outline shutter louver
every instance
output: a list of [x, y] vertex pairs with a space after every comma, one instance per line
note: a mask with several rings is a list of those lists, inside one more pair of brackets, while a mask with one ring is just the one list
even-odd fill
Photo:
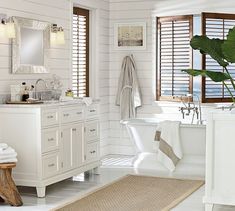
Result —
[[[205, 35], [210, 38], [214, 38], [225, 39], [228, 33], [229, 29], [233, 28], [235, 25], [235, 15], [233, 14], [208, 13], [202, 13], [202, 30], [203, 28], [202, 34]], [[203, 77], [202, 80], [202, 102], [227, 102], [231, 101], [231, 98], [228, 92], [222, 83], [216, 83], [211, 80], [211, 79]], [[203, 55], [202, 58], [202, 69], [210, 70], [215, 71], [220, 71], [224, 72], [225, 70], [215, 61], [208, 55]], [[235, 65], [229, 65], [227, 68], [229, 71], [232, 77], [235, 78]], [[228, 87], [231, 88], [232, 86], [230, 82], [227, 82]], [[235, 94], [234, 91], [233, 94]]]
[[158, 81], [157, 100], [178, 100], [177, 96], [180, 96], [192, 93], [192, 77], [185, 73], [181, 72], [182, 69], [192, 68], [192, 50], [190, 46], [190, 41], [192, 37], [193, 16], [189, 15], [185, 16], [164, 17], [158, 18], [158, 43], [159, 49], [158, 53], [159, 57], [158, 62], [158, 76], [157, 74]]
[[74, 96], [79, 97], [84, 97], [89, 96], [89, 10], [87, 10], [79, 8], [74, 8], [73, 13], [73, 33], [72, 40], [73, 38], [72, 54], [72, 90], [74, 94]]

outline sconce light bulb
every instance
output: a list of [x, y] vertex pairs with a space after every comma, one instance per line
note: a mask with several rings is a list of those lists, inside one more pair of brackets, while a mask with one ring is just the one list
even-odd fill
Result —
[[65, 40], [64, 31], [61, 29], [60, 28], [57, 32], [56, 39], [57, 39], [57, 43], [58, 45], [62, 45], [65, 44]]
[[0, 38], [6, 38], [6, 25], [2, 23], [0, 23]]
[[57, 43], [57, 33], [52, 31], [51, 30], [50, 37], [50, 41], [51, 45], [56, 45]]
[[6, 34], [8, 38], [15, 38], [16, 36], [15, 26], [14, 22], [10, 22], [6, 23]]

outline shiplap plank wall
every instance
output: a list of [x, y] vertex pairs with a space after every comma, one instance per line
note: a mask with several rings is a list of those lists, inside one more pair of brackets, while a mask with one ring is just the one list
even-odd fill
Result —
[[[10, 84], [20, 84], [23, 80], [28, 84], [34, 84], [39, 77], [49, 81], [53, 73], [61, 77], [63, 84], [63, 91], [71, 87], [71, 42], [70, 29], [71, 31], [71, 4], [76, 1], [62, 0], [15, 0], [1, 0], [0, 5], [0, 12], [8, 15], [9, 16], [17, 16], [45, 21], [52, 23], [55, 23], [64, 28], [65, 32], [66, 45], [53, 47], [50, 51], [50, 74], [37, 74], [21, 75], [11, 74], [11, 46], [9, 40], [0, 40], [0, 95], [10, 94]], [[99, 47], [99, 52], [100, 56], [99, 63], [97, 70], [91, 70], [97, 72], [98, 77], [97, 81], [100, 81], [96, 98], [100, 98], [101, 126], [101, 154], [104, 155], [108, 153], [107, 141], [109, 133], [109, 121], [108, 117], [109, 101], [109, 74], [108, 70], [109, 60], [108, 61], [109, 53], [109, 3], [105, 0], [77, 0], [76, 3], [82, 6], [94, 9], [99, 10], [97, 17], [98, 17], [97, 23], [99, 24], [99, 34], [98, 34], [100, 42]]]
[[70, 88], [70, 68], [71, 64], [70, 57], [70, 5], [67, 0], [58, 0], [56, 6], [53, 0], [44, 1], [36, 0], [2, 0], [0, 3], [0, 13], [6, 14], [9, 16], [18, 16], [32, 19], [36, 19], [49, 22], [51, 23], [55, 23], [64, 28], [65, 34], [66, 44], [62, 46], [57, 46], [53, 47], [50, 51], [50, 59], [49, 63], [50, 69], [50, 74], [35, 74], [23, 75], [11, 74], [11, 45], [9, 40], [0, 40], [0, 95], [10, 93], [10, 84], [20, 84], [23, 80], [28, 84], [35, 84], [35, 82], [38, 78], [42, 78], [46, 80], [50, 79], [52, 74], [56, 74], [61, 77], [65, 89]]
[[[109, 2], [106, 0], [73, 0], [75, 6], [79, 6], [91, 10], [91, 12], [95, 12], [97, 17], [93, 26], [90, 33], [94, 39], [94, 35], [97, 43], [98, 41], [97, 50], [97, 55], [94, 56], [98, 58], [98, 65], [94, 67], [95, 69], [91, 68], [91, 75], [96, 71], [96, 77], [91, 80], [96, 80], [98, 91], [96, 90], [98, 94], [96, 97], [100, 99], [100, 127], [101, 149], [101, 157], [109, 153], [108, 145], [109, 127]], [[90, 82], [94, 84], [94, 81]], [[98, 31], [93, 30], [99, 30]]]
[[[119, 111], [119, 107], [115, 106], [115, 98], [117, 90], [117, 84], [120, 72], [121, 65], [123, 57], [128, 54], [133, 54], [137, 65], [137, 72], [143, 97], [143, 106], [138, 111], [138, 117], [155, 117], [161, 119], [165, 119], [178, 120], [182, 119], [179, 109], [180, 103], [155, 102], [155, 89], [156, 85], [155, 81], [156, 75], [156, 33], [155, 20], [157, 16], [166, 16], [190, 14], [199, 14], [204, 11], [209, 12], [227, 12], [234, 13], [235, 2], [232, 0], [225, 1], [213, 0], [208, 1], [203, 0], [195, 1], [191, 0], [187, 1], [181, 0], [129, 0], [110, 0], [110, 71], [110, 109], [109, 107], [110, 112], [109, 116], [110, 122], [109, 149], [111, 154], [136, 154], [134, 143], [129, 138], [124, 127], [120, 125]], [[114, 23], [131, 22], [139, 22], [143, 21], [147, 23], [147, 49], [143, 51], [118, 51], [113, 49], [114, 31]], [[216, 105], [208, 104], [203, 106], [203, 118], [205, 119], [206, 114], [210, 109]]]

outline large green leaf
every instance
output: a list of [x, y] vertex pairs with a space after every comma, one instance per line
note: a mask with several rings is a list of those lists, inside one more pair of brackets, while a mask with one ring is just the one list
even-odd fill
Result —
[[214, 71], [203, 70], [191, 69], [188, 69], [184, 70], [181, 71], [188, 73], [190, 75], [194, 76], [198, 76], [200, 75], [205, 77], [209, 77], [212, 81], [216, 82], [220, 82], [225, 81], [231, 79], [229, 75], [226, 73]]
[[225, 57], [228, 62], [234, 63], [235, 61], [235, 27], [233, 27], [233, 28], [229, 30], [229, 32], [227, 36], [227, 41], [226, 39], [222, 45], [222, 49]]
[[207, 54], [209, 55], [221, 65], [221, 66], [225, 67], [229, 64], [225, 61], [224, 62], [225, 57], [222, 51], [222, 45], [224, 41], [219, 39], [209, 39], [209, 38], [205, 36], [201, 36], [195, 35], [191, 40], [190, 44], [193, 49], [198, 50], [203, 54]]

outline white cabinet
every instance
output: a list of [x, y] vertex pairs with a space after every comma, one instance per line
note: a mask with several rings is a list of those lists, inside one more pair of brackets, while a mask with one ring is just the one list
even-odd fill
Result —
[[18, 152], [18, 161], [17, 166], [13, 172], [14, 179], [17, 185], [37, 187], [37, 191], [38, 197], [44, 197], [46, 186], [70, 177], [75, 176], [83, 172], [99, 167], [100, 163], [99, 150], [99, 127], [98, 104], [93, 104], [88, 107], [81, 103], [76, 103], [70, 102], [70, 104], [64, 104], [58, 103], [54, 105], [29, 105], [25, 106], [19, 105], [0, 106], [0, 139], [12, 146]]
[[206, 205], [206, 211], [213, 211], [213, 204], [235, 205], [235, 161], [235, 144], [233, 132], [235, 131], [235, 116], [234, 111], [217, 111], [209, 114], [208, 116], [207, 123], [206, 155], [206, 182], [204, 202]]
[[84, 128], [83, 123], [76, 123], [78, 124], [74, 124], [63, 126], [62, 125], [61, 132], [62, 148], [61, 146], [63, 160], [62, 163], [62, 169], [63, 171], [67, 171], [71, 169], [79, 167], [82, 164], [83, 144], [82, 145], [84, 134]]

